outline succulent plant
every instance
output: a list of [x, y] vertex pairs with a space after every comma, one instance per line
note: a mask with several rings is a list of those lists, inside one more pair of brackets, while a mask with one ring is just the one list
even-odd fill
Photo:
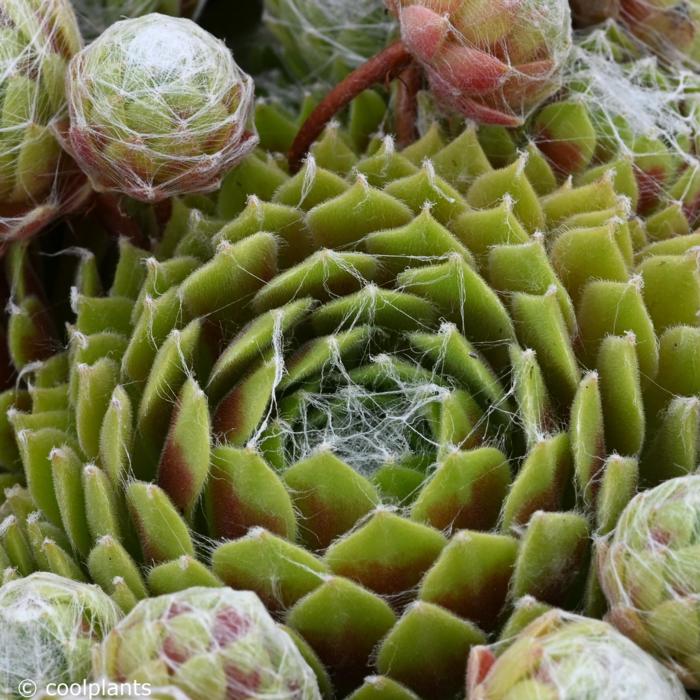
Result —
[[138, 17], [154, 12], [175, 16], [186, 16], [191, 17], [196, 15], [203, 2], [195, 0], [71, 0], [83, 35], [87, 40], [92, 40], [101, 34], [110, 26], [120, 20]]
[[9, 239], [28, 236], [40, 229], [72, 204], [80, 190], [80, 178], [75, 177], [74, 168], [62, 153], [51, 127], [66, 114], [64, 79], [68, 62], [81, 46], [81, 38], [69, 0], [1, 0], [0, 5], [0, 92], [2, 99], [0, 154], [0, 245]]
[[121, 611], [99, 587], [77, 582], [44, 572], [37, 572], [25, 578], [20, 578], [4, 584], [0, 589], [0, 691], [5, 698], [26, 697], [18, 686], [21, 680], [32, 680], [40, 690], [50, 683], [70, 683], [83, 681], [90, 672], [93, 649], [120, 619]]
[[[627, 192], [632, 209], [645, 216], [652, 238], [666, 237], [681, 231], [688, 233], [696, 221], [698, 206], [699, 162], [694, 146], [697, 121], [695, 114], [695, 94], [697, 79], [692, 71], [679, 69], [669, 72], [653, 58], [640, 53], [638, 47], [616, 23], [608, 23], [586, 35], [584, 40], [576, 43], [565, 73], [568, 94], [565, 99], [548, 104], [534, 116], [529, 131], [554, 168], [563, 175], [589, 170], [588, 180], [613, 166], [618, 183], [622, 172], [632, 170], [637, 183], [636, 190]], [[681, 211], [686, 222], [675, 219]]]
[[346, 2], [342, 0], [265, 0], [263, 21], [280, 43], [280, 59], [292, 75], [307, 84], [315, 79], [331, 82], [343, 78], [346, 74], [385, 47], [392, 36], [397, 33], [396, 23], [386, 16], [384, 0], [360, 0], [356, 2]]
[[[325, 692], [370, 697], [380, 687], [391, 696], [451, 698], [463, 691], [466, 655], [501, 626], [520, 597], [531, 596], [544, 604], [603, 612], [591, 557], [591, 533], [608, 533], [635, 492], [640, 471], [647, 483], [696, 469], [698, 411], [680, 411], [675, 397], [700, 394], [696, 354], [700, 289], [692, 209], [678, 211], [686, 230], [652, 226], [655, 213], [639, 218], [631, 205], [640, 192], [634, 170], [594, 127], [594, 158], [582, 168], [554, 170], [538, 146], [499, 130], [497, 154], [492, 132], [470, 125], [453, 135], [434, 125], [415, 144], [399, 150], [391, 137], [374, 139], [367, 110], [354, 109], [347, 127], [329, 126], [300, 172], [291, 176], [276, 155], [260, 149], [227, 176], [217, 196], [175, 200], [163, 237], [151, 251], [124, 241], [110, 290], [84, 284], [74, 293], [69, 348], [24, 369], [22, 383], [1, 398], [13, 410], [0, 425], [8, 456], [21, 460], [27, 485], [11, 488], [0, 512], [5, 519], [0, 543], [12, 576], [40, 568], [97, 582], [127, 611], [144, 598], [198, 585], [255, 591], [271, 613], [289, 627]], [[263, 148], [285, 151], [294, 135], [294, 124], [269, 104], [261, 104], [256, 118]], [[514, 630], [527, 615], [521, 605], [506, 626]], [[668, 176], [672, 186], [687, 175], [677, 163]], [[674, 442], [680, 425], [688, 439]]]
[[315, 676], [288, 634], [277, 625], [254, 593], [223, 588], [195, 587], [175, 593], [141, 601], [105, 638], [95, 658], [94, 675], [118, 682], [138, 680], [156, 687], [174, 685], [184, 691], [190, 700], [220, 700], [238, 698], [277, 698], [281, 700], [321, 700]]
[[[669, 480], [635, 497], [625, 509], [614, 531], [600, 549], [601, 582], [610, 606], [609, 620], [624, 633], [678, 674], [688, 688], [700, 688], [700, 668], [697, 663], [700, 634], [698, 619], [700, 588], [697, 572], [697, 515], [700, 508], [700, 476], [693, 475]], [[674, 403], [676, 412], [699, 412], [698, 400], [678, 398]], [[679, 427], [674, 439], [681, 440], [685, 438]]]
[[572, 45], [569, 4], [558, 0], [527, 0], [484, 2], [466, 0], [387, 0], [387, 4], [398, 17], [403, 41], [410, 52], [425, 67], [432, 90], [438, 98], [463, 115], [488, 123], [495, 123], [519, 126], [533, 109], [561, 86], [561, 72]]
[[143, 201], [158, 201], [176, 194], [216, 189], [222, 175], [250, 151], [257, 141], [249, 121], [253, 100], [253, 82], [238, 67], [226, 46], [190, 20], [151, 14], [112, 25], [96, 40], [72, 59], [69, 69], [68, 94], [70, 113], [69, 144], [74, 155], [97, 191], [116, 190]]
[[611, 700], [657, 700], [685, 700], [687, 696], [677, 678], [642, 650], [607, 623], [554, 610], [538, 618], [513, 638], [492, 647], [476, 647], [471, 651], [467, 683], [467, 699], [472, 700], [577, 700], [581, 698], [605, 698]]
[[425, 73], [433, 93], [440, 103], [452, 111], [481, 123], [511, 126], [522, 125], [526, 116], [561, 86], [561, 75], [572, 45], [572, 32], [569, 5], [565, 0], [522, 0], [473, 3], [469, 0], [385, 0], [386, 5], [399, 21], [401, 38], [351, 73], [325, 97], [309, 116], [292, 144], [289, 154], [290, 169], [296, 173], [311, 143], [318, 137], [329, 119], [363, 90], [377, 83], [401, 76], [403, 98], [399, 101], [396, 111], [396, 130], [401, 142], [411, 141], [403, 135], [413, 131], [415, 118], [415, 94], [421, 83], [421, 71]]

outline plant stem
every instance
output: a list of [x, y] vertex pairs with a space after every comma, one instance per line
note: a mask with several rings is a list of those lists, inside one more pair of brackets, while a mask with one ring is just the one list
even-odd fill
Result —
[[399, 40], [376, 55], [354, 71], [329, 92], [307, 119], [299, 131], [288, 154], [289, 169], [293, 173], [298, 171], [309, 148], [335, 114], [348, 104], [364, 90], [379, 82], [393, 79], [411, 63], [413, 59], [403, 43]]
[[396, 104], [396, 112], [395, 127], [398, 146], [403, 149], [415, 141], [418, 133], [416, 124], [418, 111], [417, 94], [421, 85], [421, 71], [419, 65], [414, 62], [404, 69], [400, 76]]

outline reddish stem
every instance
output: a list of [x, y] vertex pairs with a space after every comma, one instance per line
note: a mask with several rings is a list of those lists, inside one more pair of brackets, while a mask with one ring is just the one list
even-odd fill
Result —
[[300, 129], [288, 154], [289, 167], [292, 173], [297, 172], [312, 143], [316, 140], [332, 117], [366, 89], [377, 83], [392, 79], [401, 73], [412, 61], [412, 56], [403, 43], [399, 40], [376, 55], [354, 71], [335, 87], [312, 112]]
[[404, 148], [415, 141], [418, 133], [416, 124], [418, 111], [417, 94], [421, 86], [421, 71], [419, 65], [413, 61], [400, 75], [397, 95], [395, 129], [399, 147]]

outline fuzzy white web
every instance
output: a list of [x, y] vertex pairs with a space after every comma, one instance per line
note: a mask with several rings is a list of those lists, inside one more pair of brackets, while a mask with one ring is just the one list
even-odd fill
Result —
[[118, 621], [121, 614], [111, 599], [96, 586], [76, 582], [48, 573], [40, 572], [6, 583], [0, 590], [0, 685], [2, 692], [13, 696], [20, 681], [26, 679], [34, 681], [39, 689], [51, 682], [80, 682], [89, 675], [93, 649]]
[[359, 65], [384, 47], [396, 32], [396, 23], [386, 15], [383, 0], [358, 0], [354, 3], [343, 0], [265, 0], [264, 20], [269, 29], [281, 40], [285, 51], [284, 61], [306, 85], [316, 79], [331, 81]]
[[[665, 663], [693, 686], [697, 683], [692, 664], [687, 663], [688, 652], [685, 641], [686, 630], [678, 626], [682, 620], [697, 614], [700, 603], [700, 589], [697, 578], [697, 558], [695, 552], [699, 535], [698, 528], [700, 509], [700, 476], [695, 474], [668, 480], [655, 488], [640, 493], [630, 502], [621, 516], [614, 531], [602, 541], [600, 562], [601, 568], [601, 582], [611, 607], [611, 620], [623, 630], [642, 641]], [[638, 626], [628, 626], [635, 619]], [[669, 625], [668, 632], [664, 633], [665, 625]]]
[[[697, 119], [694, 93], [699, 85], [695, 72], [681, 68], [666, 72], [653, 55], [637, 56], [627, 52], [619, 42], [625, 37], [614, 23], [609, 22], [576, 42], [566, 70], [565, 83], [573, 88], [572, 99], [581, 101], [587, 106], [598, 131], [609, 135], [623, 154], [634, 154], [634, 138], [662, 139], [687, 165], [695, 166], [698, 160], [690, 153], [689, 142], [697, 131]], [[687, 100], [690, 108], [686, 113], [682, 106]]]
[[176, 593], [143, 600], [123, 619], [105, 639], [95, 657], [96, 676], [114, 680], [143, 678], [146, 673], [153, 683], [165, 685], [171, 682], [193, 697], [206, 698], [209, 691], [274, 700], [319, 700], [320, 696], [315, 675], [288, 634], [277, 625], [254, 593], [223, 588], [195, 587]]
[[66, 161], [51, 129], [66, 116], [65, 73], [71, 55], [80, 49], [81, 39], [77, 24], [68, 0], [48, 0], [36, 9], [22, 0], [7, 0], [0, 9], [0, 88], [3, 120], [0, 129], [0, 238], [13, 238], [40, 228], [57, 215], [75, 193], [68, 191]]
[[[660, 697], [669, 700], [683, 700], [686, 695], [678, 679], [653, 658], [607, 623], [556, 610], [541, 616], [514, 638], [499, 643], [490, 648], [499, 656], [492, 668], [470, 694], [475, 700], [490, 698], [497, 687], [502, 691], [512, 691], [515, 698], [520, 690], [534, 692], [536, 697], [554, 697], [560, 700], [574, 700], [580, 698], [604, 698], [611, 700], [655, 700]], [[520, 675], [507, 672], [510, 664], [523, 671]], [[473, 659], [483, 652], [478, 647], [472, 651]]]
[[212, 190], [218, 186], [221, 176], [254, 148], [258, 141], [250, 121], [253, 105], [253, 82], [237, 65], [226, 45], [189, 20], [154, 14], [115, 23], [71, 61], [69, 72], [70, 148], [97, 190], [119, 190], [143, 201], [158, 201], [180, 193]]

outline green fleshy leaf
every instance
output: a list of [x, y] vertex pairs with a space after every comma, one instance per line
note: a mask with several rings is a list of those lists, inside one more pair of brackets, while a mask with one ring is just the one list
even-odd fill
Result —
[[377, 490], [370, 482], [328, 451], [320, 451], [291, 466], [284, 474], [283, 478], [292, 495], [295, 509], [300, 513], [300, 537], [312, 549], [325, 548], [337, 537], [350, 530], [360, 518], [372, 511], [379, 501]]
[[606, 456], [603, 408], [601, 398], [599, 377], [596, 372], [589, 372], [580, 383], [571, 408], [569, 433], [573, 458], [575, 479], [578, 494], [588, 509], [594, 504], [599, 484], [597, 479]]
[[253, 590], [269, 609], [276, 612], [286, 610], [323, 583], [329, 572], [325, 563], [306, 550], [261, 528], [252, 528], [241, 538], [219, 545], [212, 555], [212, 571], [227, 585], [238, 590]]
[[645, 417], [636, 347], [636, 339], [633, 333], [628, 333], [624, 337], [609, 336], [601, 343], [597, 365], [600, 381], [600, 388], [605, 428], [605, 443], [609, 449], [626, 456], [635, 456], [639, 454], [644, 443], [645, 433]]
[[184, 280], [179, 289], [179, 294], [184, 307], [191, 316], [197, 318], [211, 314], [218, 318], [238, 317], [241, 311], [241, 301], [253, 294], [277, 273], [277, 262], [278, 246], [276, 238], [271, 233], [258, 233], [233, 244], [223, 241], [219, 244], [216, 255]]
[[468, 529], [489, 530], [495, 526], [505, 497], [509, 489], [511, 477], [507, 457], [495, 448], [485, 447], [468, 451], [455, 451], [445, 457], [418, 496], [411, 510], [411, 518], [428, 523], [441, 530], [458, 529]]
[[526, 437], [527, 447], [531, 448], [548, 434], [553, 432], [555, 412], [537, 358], [536, 352], [531, 349], [521, 350], [518, 345], [512, 344], [509, 349], [512, 369], [513, 387], [518, 406], [519, 417]]
[[556, 296], [569, 329], [572, 333], [576, 326], [576, 321], [573, 303], [568, 293], [559, 279], [548, 256], [541, 236], [537, 235], [531, 241], [522, 244], [496, 245], [490, 248], [488, 259], [488, 278], [495, 289], [505, 296], [513, 292], [521, 292], [537, 295], [546, 294], [550, 288], [556, 287]]
[[157, 481], [159, 485], [168, 495], [176, 507], [190, 519], [199, 499], [209, 472], [210, 452], [211, 445], [209, 408], [206, 395], [194, 379], [188, 378], [180, 391], [158, 466]]
[[83, 466], [79, 457], [70, 447], [62, 446], [53, 448], [49, 455], [55, 491], [63, 528], [70, 542], [72, 549], [81, 557], [86, 557], [92, 544], [91, 534], [88, 528], [85, 499], [82, 481]]
[[692, 474], [700, 461], [700, 397], [678, 397], [673, 398], [661, 418], [655, 433], [650, 436], [642, 457], [641, 468], [643, 479], [649, 484], [656, 484], [666, 480]]
[[533, 515], [542, 510], [551, 511], [559, 510], [564, 504], [572, 473], [570, 442], [567, 434], [561, 433], [536, 443], [528, 454], [509, 492], [504, 504], [501, 526], [504, 532], [526, 525]]
[[596, 523], [598, 535], [606, 535], [614, 529], [621, 514], [636, 493], [639, 480], [639, 466], [636, 459], [613, 454], [606, 461], [602, 469], [602, 474], [596, 507]]
[[[330, 577], [320, 586], [297, 602], [287, 615], [287, 624], [306, 640], [329, 670], [338, 693], [347, 692], [361, 684], [363, 677], [369, 672], [368, 661], [375, 646], [394, 625], [396, 618], [394, 613], [384, 600], [350, 581], [336, 577]], [[349, 609], [353, 611], [352, 615], [346, 614]]]
[[130, 474], [130, 457], [133, 440], [133, 419], [131, 403], [128, 395], [122, 386], [116, 386], [112, 394], [101, 425], [99, 443], [99, 462], [109, 477], [114, 488], [120, 488], [123, 482]]
[[697, 325], [700, 317], [700, 259], [696, 251], [680, 256], [653, 256], [646, 259], [641, 263], [639, 270], [643, 280], [642, 292], [645, 304], [658, 334], [670, 327], [678, 325]]
[[324, 249], [310, 256], [303, 262], [277, 276], [258, 291], [252, 302], [253, 308], [258, 315], [268, 310], [305, 297], [325, 301], [360, 290], [366, 283], [378, 280], [380, 276], [380, 265], [376, 259], [364, 253], [339, 252]]
[[499, 365], [504, 365], [508, 356], [504, 346], [515, 338], [515, 332], [509, 314], [495, 292], [488, 285], [460, 256], [451, 256], [447, 262], [437, 265], [409, 269], [400, 274], [397, 279], [400, 288], [423, 297], [435, 304], [446, 319], [457, 326], [469, 340], [477, 344], [482, 351]]
[[455, 534], [421, 582], [418, 596], [421, 600], [441, 606], [487, 630], [494, 629], [506, 604], [510, 582], [518, 552], [518, 542], [514, 537], [463, 530]]
[[428, 206], [432, 217], [446, 227], [469, 209], [460, 193], [438, 175], [430, 161], [426, 161], [416, 174], [391, 181], [385, 186], [384, 191], [388, 194], [403, 202], [417, 215]]
[[178, 558], [183, 555], [194, 555], [194, 546], [189, 529], [165, 493], [154, 484], [135, 481], [126, 486], [126, 498], [131, 516], [138, 534], [145, 561], [157, 563]]
[[578, 316], [583, 354], [582, 359], [589, 368], [594, 366], [599, 347], [604, 338], [609, 335], [623, 335], [629, 331], [633, 332], [637, 340], [637, 351], [642, 375], [649, 378], [655, 377], [658, 366], [658, 353], [657, 342], [652, 322], [644, 303], [638, 278], [634, 278], [625, 283], [602, 281], [592, 281], [584, 288], [578, 308]]
[[146, 587], [138, 567], [134, 561], [121, 544], [110, 536], [101, 537], [90, 552], [87, 562], [88, 568], [91, 578], [107, 592], [111, 594], [114, 590], [115, 579], [119, 578], [126, 584], [134, 596], [138, 599], [146, 598], [148, 594]]
[[335, 249], [339, 249], [358, 244], [367, 233], [408, 224], [413, 217], [411, 210], [396, 198], [369, 186], [363, 178], [359, 178], [355, 184], [342, 194], [314, 207], [307, 216], [307, 223], [317, 245]]
[[408, 225], [384, 231], [376, 231], [368, 235], [365, 240], [365, 248], [372, 254], [378, 257], [384, 267], [395, 275], [409, 267], [416, 267], [433, 262], [440, 258], [453, 254], [461, 256], [471, 267], [475, 262], [468, 249], [451, 233], [437, 221], [433, 209], [426, 207]]
[[85, 502], [85, 514], [89, 532], [94, 541], [107, 534], [120, 542], [122, 540], [125, 527], [125, 514], [121, 512], [120, 495], [115, 489], [106, 473], [93, 464], [87, 464], [82, 471], [82, 485]]
[[578, 601], [587, 569], [589, 554], [589, 528], [585, 518], [575, 513], [553, 513], [537, 512], [532, 517], [522, 540], [510, 594], [516, 599], [529, 594], [538, 600], [552, 605], [566, 607]]
[[457, 617], [440, 607], [426, 602], [416, 602], [407, 611], [383, 641], [377, 655], [377, 667], [380, 672], [404, 684], [422, 697], [450, 697], [463, 690], [465, 666], [465, 661], [472, 646], [485, 643], [486, 638], [483, 632], [474, 625]]
[[467, 194], [467, 202], [472, 206], [479, 209], [484, 209], [496, 206], [507, 196], [513, 200], [513, 212], [528, 232], [533, 233], [537, 230], [543, 229], [545, 222], [544, 212], [535, 191], [525, 175], [524, 171], [527, 163], [527, 158], [523, 157], [515, 162], [501, 169], [483, 174], [473, 183]]
[[334, 574], [354, 580], [378, 594], [391, 596], [409, 591], [416, 585], [438, 556], [448, 540], [437, 530], [403, 518], [387, 510], [378, 510], [366, 522], [344, 537], [332, 543], [323, 558]]
[[551, 396], [563, 406], [569, 405], [573, 399], [580, 377], [578, 365], [566, 324], [556, 296], [556, 288], [552, 287], [545, 295], [533, 295], [521, 293], [514, 294], [511, 300], [512, 311], [519, 340], [524, 347], [533, 349], [536, 353], [539, 365]]
[[78, 378], [77, 387], [78, 396], [75, 408], [77, 435], [82, 453], [89, 460], [95, 460], [99, 456], [101, 428], [113, 394], [118, 382], [118, 366], [111, 360], [104, 358], [92, 365], [82, 364], [77, 367]]
[[53, 428], [45, 428], [35, 431], [24, 431], [18, 434], [18, 441], [28, 488], [35, 503], [52, 523], [61, 526], [61, 516], [53, 484], [52, 468], [50, 458], [52, 450], [56, 447], [67, 446], [77, 451], [78, 447], [74, 440], [65, 433]]
[[208, 518], [213, 536], [232, 539], [243, 535], [252, 527], [263, 527], [293, 541], [297, 531], [295, 514], [291, 499], [279, 477], [254, 449], [239, 449], [232, 447], [215, 447], [212, 451], [211, 472], [206, 495]]
[[163, 563], [152, 568], [148, 573], [148, 586], [154, 595], [162, 595], [169, 594], [195, 587], [210, 587], [217, 588], [222, 586], [222, 581], [200, 562], [190, 556], [184, 555], [176, 560]]

